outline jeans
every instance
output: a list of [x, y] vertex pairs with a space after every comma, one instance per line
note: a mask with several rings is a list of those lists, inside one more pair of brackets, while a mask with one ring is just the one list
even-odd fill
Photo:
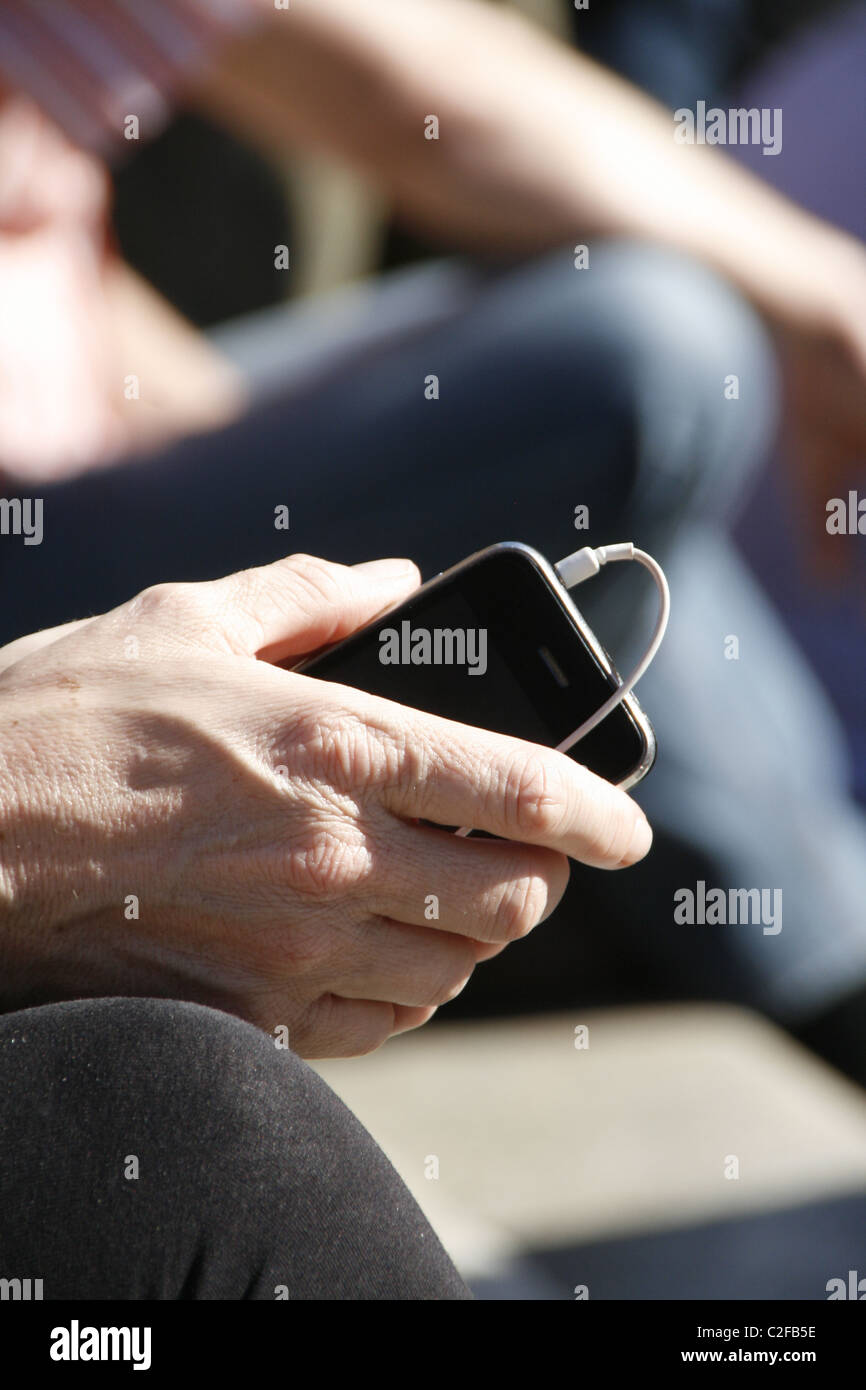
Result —
[[[301, 549], [349, 563], [382, 554], [409, 554], [430, 574], [497, 539], [523, 539], [555, 560], [580, 544], [631, 538], [658, 554], [675, 573], [671, 630], [639, 693], [660, 735], [658, 764], [638, 794], [659, 828], [697, 850], [718, 884], [782, 891], [783, 930], [772, 936], [753, 926], [681, 927], [673, 922], [673, 891], [694, 883], [678, 860], [662, 873], [660, 856], [603, 887], [622, 925], [622, 955], [640, 963], [647, 955], [690, 994], [730, 997], [795, 1021], [860, 982], [866, 969], [866, 827], [849, 800], [835, 722], [819, 689], [726, 539], [726, 530], [768, 448], [775, 426], [775, 370], [761, 327], [738, 297], [707, 270], [641, 243], [611, 242], [592, 247], [590, 268], [577, 271], [569, 249], [498, 269], [445, 261], [335, 294], [321, 303], [265, 313], [218, 329], [214, 340], [250, 375], [257, 403], [244, 419], [217, 434], [187, 439], [151, 457], [44, 489], [45, 540], [37, 548], [7, 536], [0, 551], [7, 601], [0, 619], [1, 639], [111, 606], [156, 580], [200, 580]], [[580, 605], [625, 668], [650, 619], [643, 577], [619, 566], [579, 592]], [[739, 635], [740, 659], [724, 659], [724, 638]], [[280, 505], [290, 509], [289, 533], [273, 527]], [[573, 528], [578, 505], [589, 507], [589, 529]], [[574, 893], [561, 912], [574, 917]]]
[[582, 11], [569, 4], [573, 32], [580, 48], [597, 61], [615, 70], [673, 109], [694, 106], [699, 98], [711, 105], [726, 92], [737, 69], [751, 56], [756, 38], [752, 5], [746, 0], [609, 0], [602, 6], [589, 5]]
[[[866, 831], [845, 796], [844, 770], [827, 705], [729, 546], [724, 532], [771, 440], [775, 422], [775, 372], [762, 329], [745, 305], [708, 271], [649, 247], [625, 242], [594, 246], [589, 270], [575, 270], [570, 250], [495, 269], [443, 262], [336, 295], [321, 305], [274, 312], [218, 330], [216, 341], [248, 371], [258, 398], [246, 418], [214, 435], [188, 439], [155, 456], [44, 489], [45, 542], [32, 548], [8, 536], [0, 549], [5, 592], [2, 639], [114, 605], [154, 581], [203, 579], [302, 549], [347, 562], [408, 553], [430, 573], [497, 539], [525, 539], [554, 560], [581, 544], [631, 538], [660, 556], [672, 573], [674, 608], [669, 637], [639, 693], [659, 733], [659, 764], [637, 793], [658, 826], [714, 864], [722, 884], [783, 888], [784, 930], [766, 936], [759, 926], [682, 927], [673, 921], [672, 887], [690, 884], [691, 861], [679, 858], [593, 879], [620, 900], [618, 950], [699, 994], [723, 993], [793, 1019], [842, 991], [866, 969], [863, 913]], [[190, 1005], [148, 1001], [97, 1001], [49, 1006], [0, 1019], [4, 1103], [17, 1147], [3, 1158], [2, 1264], [23, 1278], [55, 1270], [45, 1296], [272, 1297], [278, 1285], [295, 1297], [466, 1297], [465, 1291], [429, 1229], [371, 1140], [303, 1064], [243, 1023]], [[651, 613], [640, 576], [624, 566], [578, 595], [600, 637], [617, 652], [641, 645]], [[578, 879], [559, 911], [569, 932], [587, 932]], [[71, 1149], [61, 1183], [51, 1166], [56, 1144]], [[290, 507], [289, 534], [273, 527], [278, 506]], [[589, 530], [574, 530], [576, 506], [589, 506]], [[126, 1155], [139, 1157], [139, 1179], [123, 1177]], [[728, 636], [740, 638], [739, 660], [724, 658]], [[551, 922], [525, 944], [543, 950]], [[724, 391], [735, 374], [739, 397]]]
[[[409, 554], [429, 573], [496, 539], [523, 538], [555, 559], [582, 542], [600, 543], [632, 527], [644, 545], [661, 548], [686, 516], [721, 517], [766, 448], [773, 406], [771, 370], [761, 329], [740, 301], [706, 270], [644, 246], [615, 242], [594, 248], [591, 269], [575, 270], [570, 249], [497, 271], [450, 263], [402, 273], [379, 287], [350, 292], [312, 311], [300, 309], [227, 328], [215, 337], [258, 375], [261, 399], [247, 417], [219, 433], [184, 440], [156, 455], [44, 488], [44, 541], [39, 547], [8, 536], [0, 549], [4, 593], [0, 639], [113, 606], [154, 581], [203, 579], [276, 558], [288, 549], [313, 551], [346, 562], [384, 554]], [[726, 374], [739, 374], [741, 400], [723, 400]], [[274, 529], [275, 508], [290, 507], [290, 532]], [[589, 507], [589, 530], [574, 531], [576, 506]], [[439, 399], [426, 399], [425, 382], [437, 376]]]

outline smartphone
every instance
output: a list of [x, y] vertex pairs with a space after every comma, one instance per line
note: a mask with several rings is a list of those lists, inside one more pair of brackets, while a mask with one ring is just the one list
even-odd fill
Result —
[[344, 640], [293, 668], [307, 675], [348, 685], [446, 718], [557, 748], [620, 788], [629, 789], [645, 776], [655, 759], [656, 743], [651, 724], [632, 693], [575, 746], [565, 748], [570, 737], [621, 682], [613, 665], [548, 561], [529, 545], [506, 541], [479, 551], [424, 584], [411, 597]]

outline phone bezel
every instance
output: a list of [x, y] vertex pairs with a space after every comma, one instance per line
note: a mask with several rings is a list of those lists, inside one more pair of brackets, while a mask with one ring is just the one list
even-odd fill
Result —
[[[468, 556], [424, 583], [402, 603], [383, 611], [351, 636], [307, 658], [293, 669], [303, 674], [321, 658], [340, 647], [348, 646], [370, 628], [381, 623], [383, 617], [407, 604], [415, 602], [495, 555], [508, 552], [519, 554], [530, 562], [570, 621], [605, 675], [615, 681], [620, 677], [610, 657], [582, 615], [552, 566], [542, 554], [526, 543], [517, 541], [502, 541], [486, 547]], [[633, 693], [629, 692], [622, 701], [643, 741], [642, 757], [626, 778], [615, 784], [622, 790], [628, 790], [642, 780], [653, 765], [657, 750], [655, 735], [649, 720]], [[576, 729], [556, 746], [556, 751], [567, 752], [575, 745]]]

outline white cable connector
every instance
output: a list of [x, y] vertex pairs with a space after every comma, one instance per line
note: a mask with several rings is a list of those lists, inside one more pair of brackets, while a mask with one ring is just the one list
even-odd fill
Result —
[[559, 751], [567, 751], [596, 727], [615, 709], [643, 676], [657, 653], [665, 634], [670, 614], [670, 594], [667, 579], [660, 565], [647, 553], [626, 542], [596, 548], [584, 547], [561, 560], [553, 567], [566, 589], [570, 589], [599, 573], [601, 567], [609, 562], [625, 560], [640, 562], [652, 574], [659, 592], [660, 603], [659, 612], [649, 646], [641, 659], [625, 681], [621, 682], [599, 709], [559, 746]]
[[[666, 631], [670, 614], [670, 595], [668, 582], [661, 566], [647, 553], [637, 548], [630, 541], [595, 548], [585, 547], [560, 560], [553, 568], [566, 589], [570, 589], [597, 575], [603, 565], [616, 561], [636, 561], [650, 571], [657, 585], [660, 601], [659, 612], [649, 646], [641, 659], [625, 681], [621, 681], [606, 701], [577, 729], [557, 746], [557, 751], [566, 752], [600, 724], [622, 701], [646, 672], [660, 647]], [[472, 833], [471, 827], [464, 827], [454, 833], [465, 838]]]
[[585, 547], [560, 560], [554, 567], [564, 586], [569, 589], [598, 574], [602, 565], [613, 560], [632, 560], [636, 558], [634, 545], [630, 542], [596, 548]]

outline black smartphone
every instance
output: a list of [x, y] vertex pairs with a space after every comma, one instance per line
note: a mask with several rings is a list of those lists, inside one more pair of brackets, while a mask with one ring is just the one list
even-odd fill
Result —
[[310, 676], [339, 682], [447, 718], [560, 749], [610, 782], [626, 789], [636, 784], [652, 766], [656, 750], [655, 733], [632, 693], [575, 746], [567, 747], [569, 738], [600, 706], [620, 682], [612, 662], [582, 616], [552, 566], [533, 548], [518, 542], [504, 542], [485, 548], [429, 581], [404, 602], [349, 637], [294, 668]]

